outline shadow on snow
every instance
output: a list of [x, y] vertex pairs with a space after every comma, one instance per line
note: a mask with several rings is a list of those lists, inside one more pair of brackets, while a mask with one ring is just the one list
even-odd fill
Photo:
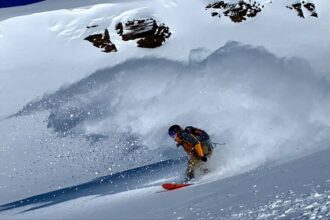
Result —
[[180, 178], [180, 174], [184, 168], [187, 158], [182, 156], [181, 158], [168, 160], [140, 167], [106, 176], [100, 177], [88, 182], [79, 185], [71, 186], [66, 188], [45, 193], [23, 199], [6, 204], [0, 206], [0, 212], [30, 205], [34, 206], [20, 212], [22, 213], [46, 207], [48, 207], [60, 203], [86, 196], [95, 195], [103, 196], [122, 192], [130, 190], [159, 185], [161, 183], [155, 183], [155, 181], [167, 178], [173, 178], [174, 176], [178, 179]]

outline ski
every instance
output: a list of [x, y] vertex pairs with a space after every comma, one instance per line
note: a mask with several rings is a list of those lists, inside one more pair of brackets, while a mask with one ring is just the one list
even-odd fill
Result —
[[193, 184], [183, 183], [165, 183], [161, 185], [163, 186], [162, 187], [166, 190], [168, 190], [168, 191], [177, 189], [185, 187], [192, 185]]

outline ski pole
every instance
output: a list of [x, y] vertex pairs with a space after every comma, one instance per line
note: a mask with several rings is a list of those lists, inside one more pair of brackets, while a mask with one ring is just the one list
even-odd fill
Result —
[[212, 142], [212, 144], [219, 145], [226, 145], [226, 143], [220, 143]]
[[219, 143], [213, 142], [211, 143], [215, 145], [216, 148], [217, 146], [218, 145], [222, 145], [223, 146], [227, 144], [225, 143]]

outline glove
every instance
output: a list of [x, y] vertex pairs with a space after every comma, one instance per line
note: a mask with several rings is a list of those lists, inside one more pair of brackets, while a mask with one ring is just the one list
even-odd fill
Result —
[[201, 156], [201, 160], [204, 162], [207, 162], [207, 158], [204, 156], [202, 158]]

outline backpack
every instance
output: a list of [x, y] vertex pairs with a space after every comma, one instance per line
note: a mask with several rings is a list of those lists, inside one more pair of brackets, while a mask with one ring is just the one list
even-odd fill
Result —
[[204, 131], [200, 129], [190, 126], [189, 126], [184, 129], [184, 131], [185, 131], [193, 135], [194, 136], [201, 142], [208, 140], [209, 140], [209, 135]]

